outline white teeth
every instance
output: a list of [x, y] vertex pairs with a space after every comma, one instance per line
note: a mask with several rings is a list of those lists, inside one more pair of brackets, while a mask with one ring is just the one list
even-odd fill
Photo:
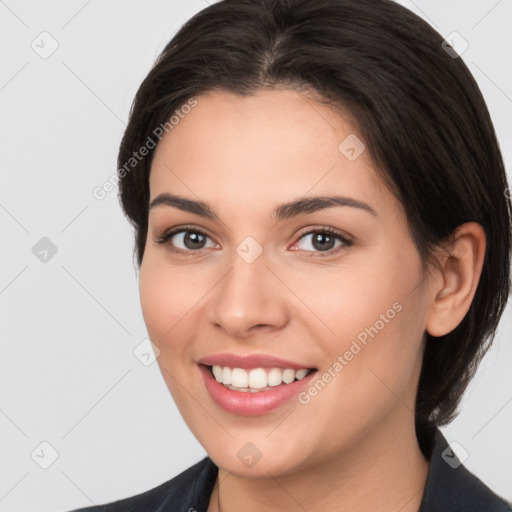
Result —
[[244, 370], [239, 368], [234, 368], [231, 373], [231, 382], [232, 386], [244, 388], [248, 387], [249, 377], [248, 373]]
[[212, 373], [216, 380], [231, 389], [235, 389], [239, 391], [251, 391], [260, 390], [264, 388], [277, 386], [283, 383], [289, 384], [296, 380], [301, 380], [311, 371], [307, 369], [301, 369], [297, 370], [291, 369], [271, 368], [272, 369], [258, 368], [252, 369], [248, 371], [240, 368], [236, 368], [222, 367], [218, 365], [212, 365]]
[[232, 380], [231, 375], [231, 369], [228, 367], [224, 367], [222, 370], [222, 382], [226, 384], [227, 385], [231, 384]]
[[291, 369], [285, 369], [282, 376], [283, 382], [285, 382], [287, 385], [295, 380], [295, 370]]
[[223, 380], [222, 375], [223, 375], [223, 371], [221, 367], [217, 365], [214, 365], [212, 368], [212, 372], [215, 378], [218, 382], [221, 382]]
[[[259, 389], [263, 388], [267, 386], [267, 378], [266, 371], [262, 368], [258, 368], [250, 371], [248, 379], [248, 387], [255, 389]], [[248, 372], [243, 372], [246, 373]], [[241, 387], [243, 386], [238, 386]]]
[[308, 372], [308, 370], [306, 369], [301, 369], [297, 371], [296, 372], [296, 376], [297, 380], [301, 380], [305, 377]]
[[269, 373], [267, 377], [268, 385], [271, 386], [277, 386], [281, 384], [282, 382], [282, 371], [278, 368], [272, 368]]

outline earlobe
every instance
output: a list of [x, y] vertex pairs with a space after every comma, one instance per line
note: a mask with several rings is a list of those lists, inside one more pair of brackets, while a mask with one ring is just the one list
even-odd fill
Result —
[[453, 234], [440, 262], [441, 278], [433, 290], [426, 325], [426, 331], [431, 335], [437, 337], [447, 334], [457, 327], [463, 319], [470, 307], [477, 288], [481, 273], [485, 254], [486, 242], [485, 233], [481, 225], [475, 222], [468, 222], [458, 227]]

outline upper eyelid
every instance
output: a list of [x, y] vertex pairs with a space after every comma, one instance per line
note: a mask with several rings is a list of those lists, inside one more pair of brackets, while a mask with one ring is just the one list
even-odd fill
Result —
[[325, 226], [319, 226], [317, 227], [309, 228], [305, 228], [305, 230], [298, 235], [297, 234], [297, 239], [299, 239], [306, 235], [311, 234], [317, 232], [327, 232], [331, 234], [351, 241], [354, 237], [342, 230]]
[[191, 226], [185, 226], [183, 227], [178, 227], [163, 231], [165, 232], [162, 235], [157, 237], [157, 240], [167, 241], [178, 234], [185, 232], [199, 233], [207, 237], [215, 243], [217, 244], [212, 236], [204, 229]]
[[193, 232], [200, 233], [212, 239], [214, 238], [205, 229], [192, 226], [180, 226], [182, 227], [171, 228], [163, 232], [162, 237], [171, 237], [177, 234], [184, 232]]

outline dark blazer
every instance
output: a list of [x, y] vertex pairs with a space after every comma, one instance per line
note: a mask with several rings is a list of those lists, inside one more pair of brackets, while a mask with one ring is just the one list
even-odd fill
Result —
[[[417, 424], [417, 435], [420, 446], [424, 454], [430, 459], [430, 463], [427, 481], [419, 512], [512, 512], [512, 506], [495, 494], [460, 463], [440, 431], [433, 423], [424, 421]], [[218, 469], [209, 457], [206, 457], [172, 479], [152, 489], [137, 495], [103, 505], [84, 508], [73, 512], [206, 512], [217, 475]]]

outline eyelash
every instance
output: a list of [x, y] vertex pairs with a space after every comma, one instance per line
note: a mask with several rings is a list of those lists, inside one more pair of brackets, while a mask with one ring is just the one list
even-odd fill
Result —
[[[301, 240], [308, 235], [315, 234], [326, 234], [334, 237], [341, 241], [343, 245], [327, 251], [305, 251], [311, 253], [308, 257], [317, 256], [324, 257], [329, 256], [353, 245], [354, 243], [348, 235], [328, 227], [321, 227], [307, 231], [300, 235], [295, 243]], [[208, 234], [201, 229], [191, 226], [182, 226], [164, 234], [156, 240], [156, 243], [163, 245], [167, 243], [176, 234], [184, 232], [195, 233], [210, 238]], [[169, 244], [172, 251], [185, 256], [196, 256], [202, 249], [198, 249], [194, 251], [190, 250], [178, 249]]]

